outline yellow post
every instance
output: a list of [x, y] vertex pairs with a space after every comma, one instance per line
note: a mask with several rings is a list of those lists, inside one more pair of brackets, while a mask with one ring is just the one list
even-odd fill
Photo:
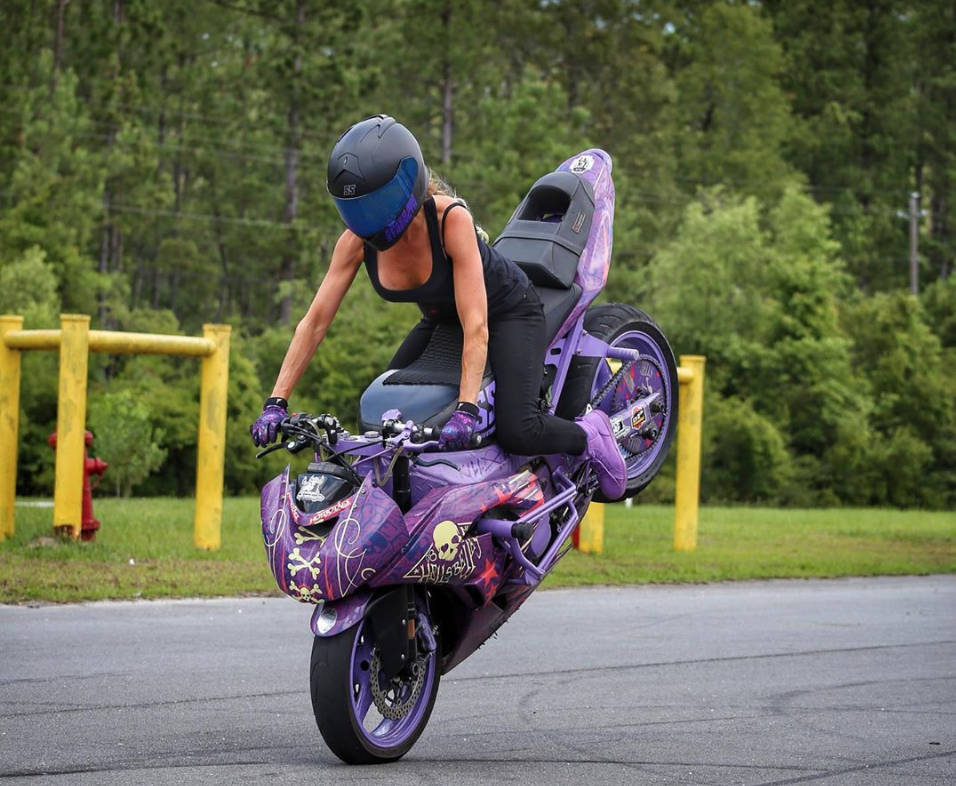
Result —
[[210, 550], [218, 549], [221, 542], [222, 499], [226, 434], [226, 419], [228, 384], [230, 325], [205, 324], [203, 328], [204, 338], [211, 339], [215, 345], [215, 351], [202, 359], [197, 462], [196, 501], [194, 532], [194, 542], [197, 547]]
[[674, 545], [676, 550], [695, 550], [697, 543], [697, 534], [701, 454], [701, 437], [705, 357], [693, 355], [680, 356], [680, 384], [677, 441], [675, 507], [675, 528]]
[[82, 520], [82, 498], [89, 342], [89, 316], [62, 314], [61, 319], [61, 330], [54, 504], [54, 529], [57, 533], [70, 534], [75, 539], [79, 539]]
[[22, 328], [23, 316], [2, 315], [0, 319], [0, 540], [14, 536], [14, 508], [16, 487], [20, 377], [20, 352], [7, 346], [4, 340], [5, 334]]
[[588, 508], [578, 530], [578, 550], [584, 553], [593, 553], [598, 554], [603, 553], [605, 505], [600, 503], [591, 503]]

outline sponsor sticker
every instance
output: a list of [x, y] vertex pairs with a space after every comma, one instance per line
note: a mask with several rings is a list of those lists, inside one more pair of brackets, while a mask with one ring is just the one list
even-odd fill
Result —
[[636, 412], [632, 413], [631, 423], [632, 429], [638, 429], [645, 423], [646, 415], [642, 406]]
[[589, 155], [580, 155], [571, 162], [570, 167], [570, 172], [577, 174], [581, 174], [590, 170], [593, 166], [594, 162], [594, 158]]
[[324, 477], [316, 475], [309, 475], [302, 478], [297, 495], [297, 499], [301, 502], [323, 502], [326, 498], [321, 492]]

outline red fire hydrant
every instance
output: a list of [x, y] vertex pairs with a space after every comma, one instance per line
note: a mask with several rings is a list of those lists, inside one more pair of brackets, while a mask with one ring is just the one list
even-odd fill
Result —
[[[92, 446], [93, 436], [87, 429], [84, 433], [84, 464], [83, 471], [81, 540], [92, 541], [95, 537], [96, 531], [100, 528], [100, 523], [93, 515], [92, 491], [94, 487], [91, 483], [91, 475], [97, 475], [97, 486], [108, 466], [108, 463], [99, 458], [88, 456], [88, 449]], [[47, 440], [55, 451], [57, 443], [57, 435], [55, 431]]]

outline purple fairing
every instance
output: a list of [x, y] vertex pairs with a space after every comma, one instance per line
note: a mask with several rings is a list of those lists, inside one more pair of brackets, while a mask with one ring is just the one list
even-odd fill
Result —
[[479, 434], [486, 435], [493, 433], [495, 424], [495, 413], [494, 409], [495, 399], [495, 383], [493, 379], [483, 388], [479, 391], [476, 402], [479, 410], [479, 417], [477, 429]]
[[590, 304], [603, 288], [606, 282], [611, 259], [613, 240], [612, 229], [615, 205], [615, 191], [611, 175], [612, 169], [611, 157], [603, 150], [592, 148], [568, 159], [559, 166], [556, 170], [572, 172], [588, 182], [592, 186], [595, 202], [595, 208], [586, 247], [579, 260], [574, 280], [582, 289], [581, 299], [565, 320], [556, 336], [562, 337], [584, 313]]
[[524, 459], [506, 454], [495, 444], [480, 449], [453, 452], [447, 451], [435, 454], [424, 454], [417, 461], [415, 471], [411, 476], [412, 496], [416, 502], [421, 499], [432, 489], [457, 485], [478, 483], [489, 480], [506, 477], [517, 471]]
[[320, 637], [332, 637], [352, 627], [364, 617], [367, 606], [372, 597], [372, 592], [368, 589], [361, 589], [348, 596], [337, 601], [325, 601], [316, 606], [311, 617], [310, 626], [314, 635]]
[[473, 522], [492, 509], [518, 516], [544, 504], [544, 494], [537, 476], [526, 469], [507, 478], [480, 483], [433, 489], [405, 515], [405, 522], [412, 537], [395, 561], [369, 579], [371, 588], [402, 583], [471, 585], [487, 600], [495, 593], [503, 578], [502, 567], [505, 555], [494, 548], [491, 534], [468, 535]]
[[[383, 587], [401, 583], [458, 584], [472, 587], [487, 601], [501, 584], [506, 553], [494, 547], [491, 534], [467, 534], [471, 523], [493, 508], [517, 517], [543, 504], [546, 497], [536, 474], [526, 470], [499, 479], [433, 488], [403, 517], [395, 502], [367, 475], [356, 493], [333, 506], [342, 512], [332, 517], [327, 510], [314, 514], [303, 514], [294, 503], [288, 469], [264, 486], [262, 496], [263, 535], [268, 562], [279, 587], [293, 598], [308, 603], [325, 603], [342, 616], [333, 627], [344, 630], [346, 616], [334, 602], [367, 587]], [[313, 625], [317, 631], [321, 616], [314, 616]]]
[[328, 510], [313, 514], [303, 514], [293, 501], [287, 469], [264, 487], [262, 497], [262, 530], [268, 561], [280, 589], [295, 599], [309, 603], [339, 599], [364, 586], [382, 565], [402, 546], [408, 535], [402, 515], [395, 502], [381, 489], [374, 486], [368, 476], [352, 496], [332, 507], [341, 508], [339, 515], [328, 517]]

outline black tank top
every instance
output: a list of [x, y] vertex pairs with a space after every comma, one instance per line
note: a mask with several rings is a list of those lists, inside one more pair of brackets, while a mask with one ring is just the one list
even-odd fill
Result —
[[[433, 197], [422, 204], [430, 241], [432, 260], [432, 270], [428, 279], [420, 286], [408, 289], [394, 290], [383, 287], [378, 276], [377, 250], [365, 243], [365, 267], [373, 288], [384, 300], [392, 302], [416, 302], [425, 316], [441, 320], [457, 319], [453, 278], [452, 259], [445, 253], [442, 242], [445, 216], [455, 207], [465, 207], [463, 202], [454, 202], [446, 208], [440, 228], [437, 216], [437, 210]], [[476, 237], [481, 258], [487, 298], [489, 319], [505, 313], [521, 302], [530, 284], [529, 279], [518, 266], [484, 241], [476, 232]]]

